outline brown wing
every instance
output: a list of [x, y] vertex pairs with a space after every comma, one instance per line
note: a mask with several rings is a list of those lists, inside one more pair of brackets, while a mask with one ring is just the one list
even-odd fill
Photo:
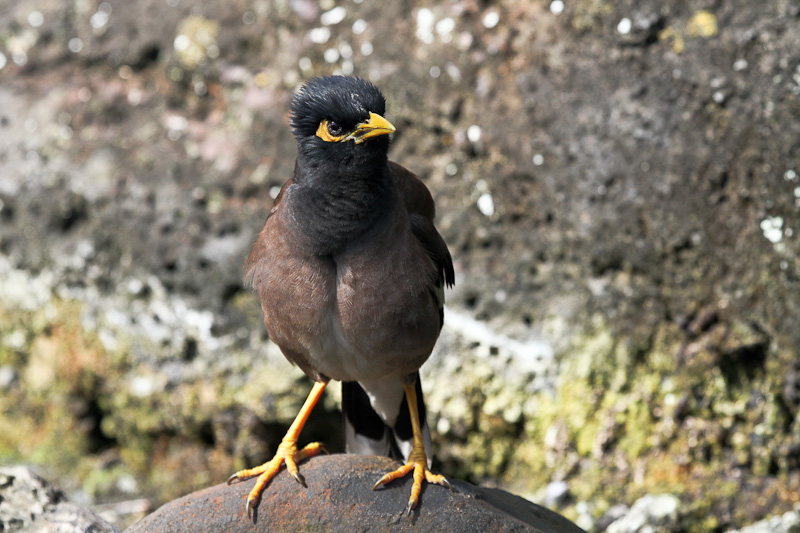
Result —
[[[276, 229], [275, 224], [270, 222], [271, 217], [279, 210], [286, 191], [294, 183], [291, 177], [282, 187], [274, 202], [263, 227], [244, 265], [244, 281], [246, 285], [254, 290], [261, 303], [268, 332], [273, 336], [268, 324], [270, 322], [264, 294], [268, 286], [262, 286], [267, 276], [262, 260], [275, 250], [270, 246], [276, 246], [280, 249], [285, 249], [285, 243], [276, 240], [276, 231], [279, 236], [282, 232], [280, 228]], [[317, 381], [327, 381], [327, 377], [321, 374], [309, 364], [308, 360], [304, 353], [302, 345], [297, 343], [291, 335], [283, 335], [283, 340], [273, 339], [289, 361], [302, 369], [308, 376]]]
[[[253, 247], [246, 260], [243, 268], [244, 274], [244, 282], [246, 287], [251, 288], [255, 288], [255, 279], [256, 267], [260, 258], [264, 256], [267, 252], [267, 239], [262, 235], [266, 227], [266, 222], [260, 233]], [[293, 178], [289, 178], [283, 185], [274, 201], [272, 208], [267, 216], [267, 220], [276, 212], [284, 196], [284, 193], [293, 182]]]
[[403, 167], [393, 162], [389, 162], [389, 168], [399, 189], [401, 190], [409, 217], [413, 234], [422, 245], [438, 267], [439, 273], [438, 285], [442, 288], [445, 284], [451, 287], [455, 282], [452, 258], [445, 242], [434, 226], [435, 210], [435, 204], [428, 188], [417, 176]]

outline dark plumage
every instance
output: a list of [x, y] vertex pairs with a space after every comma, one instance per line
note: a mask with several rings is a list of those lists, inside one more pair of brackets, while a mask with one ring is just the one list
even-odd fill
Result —
[[[343, 404], [348, 452], [388, 454], [409, 461], [403, 468], [384, 477], [376, 486], [416, 470], [422, 471], [427, 481], [446, 485], [447, 481], [427, 471], [430, 443], [417, 371], [429, 356], [443, 324], [443, 286], [454, 282], [453, 264], [446, 246], [433, 224], [435, 206], [427, 187], [412, 173], [386, 159], [393, 126], [383, 118], [385, 99], [376, 87], [363, 79], [335, 76], [310, 80], [296, 93], [291, 106], [291, 124], [299, 148], [293, 177], [283, 186], [245, 264], [245, 279], [261, 300], [267, 332], [289, 360], [318, 382], [271, 463], [233, 474], [231, 480], [261, 475], [248, 501], [248, 512], [257, 501], [264, 487], [284, 461], [291, 474], [302, 481], [295, 463], [321, 451], [316, 442], [299, 451], [295, 448], [299, 432], [329, 379], [343, 380]], [[414, 484], [408, 510], [416, 505], [419, 495], [419, 483]]]

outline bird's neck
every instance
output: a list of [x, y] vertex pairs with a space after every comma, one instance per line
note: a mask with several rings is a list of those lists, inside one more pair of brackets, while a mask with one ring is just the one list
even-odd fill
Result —
[[290, 206], [293, 222], [306, 241], [307, 246], [316, 254], [327, 255], [340, 252], [356, 239], [377, 226], [391, 203], [392, 187], [387, 163], [361, 170], [349, 166], [346, 170], [324, 164], [310, 169], [299, 158], [294, 180], [295, 185]]

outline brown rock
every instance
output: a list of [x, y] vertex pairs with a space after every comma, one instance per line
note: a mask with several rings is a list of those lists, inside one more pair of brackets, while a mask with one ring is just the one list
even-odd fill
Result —
[[385, 488], [374, 491], [370, 488], [379, 477], [396, 466], [395, 461], [382, 457], [346, 455], [333, 455], [314, 458], [302, 464], [300, 469], [307, 482], [307, 488], [302, 487], [283, 470], [267, 487], [253, 521], [247, 519], [244, 500], [256, 481], [252, 480], [230, 486], [220, 484], [188, 495], [168, 503], [128, 529], [127, 533], [148, 532], [224, 532], [233, 533], [277, 531], [444, 531], [473, 532], [527, 531], [547, 533], [579, 533], [583, 531], [558, 514], [501, 490], [477, 487], [461, 481], [451, 480], [454, 491], [435, 485], [424, 486], [419, 507], [408, 517], [404, 513], [411, 487], [410, 477], [394, 482]]

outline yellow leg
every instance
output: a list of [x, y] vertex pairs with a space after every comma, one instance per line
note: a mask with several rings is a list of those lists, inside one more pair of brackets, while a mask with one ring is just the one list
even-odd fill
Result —
[[439, 484], [453, 489], [444, 476], [434, 474], [428, 469], [426, 452], [424, 446], [418, 410], [415, 383], [404, 384], [405, 395], [409, 408], [413, 432], [413, 445], [407, 463], [396, 470], [385, 475], [373, 486], [373, 490], [392, 481], [407, 476], [413, 469], [413, 484], [406, 512], [407, 515], [418, 505], [423, 479], [429, 483]]
[[300, 433], [311, 412], [326, 388], [327, 382], [316, 382], [300, 411], [284, 437], [273, 459], [255, 468], [241, 470], [230, 476], [227, 482], [229, 484], [256, 476], [260, 476], [247, 498], [246, 507], [248, 518], [252, 518], [252, 512], [257, 505], [266, 486], [275, 475], [280, 471], [281, 465], [285, 464], [288, 471], [296, 481], [305, 487], [305, 481], [298, 471], [297, 463], [326, 451], [324, 446], [319, 443], [311, 443], [298, 451], [296, 444]]

